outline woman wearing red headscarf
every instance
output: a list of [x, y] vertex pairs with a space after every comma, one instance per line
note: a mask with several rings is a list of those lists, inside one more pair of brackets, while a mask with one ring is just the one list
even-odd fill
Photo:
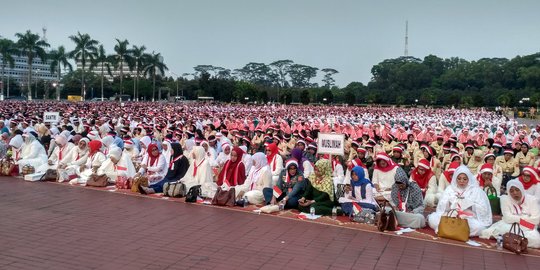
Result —
[[270, 143], [266, 148], [266, 153], [267, 161], [269, 165], [271, 171], [272, 177], [272, 185], [275, 185], [277, 183], [280, 174], [283, 169], [283, 160], [281, 156], [279, 154], [279, 149], [276, 143]]
[[243, 184], [246, 178], [245, 166], [242, 161], [243, 150], [238, 147], [234, 147], [231, 152], [230, 158], [225, 164], [218, 177], [217, 184], [219, 186], [226, 185], [230, 187], [239, 185]]
[[158, 146], [152, 142], [148, 147], [147, 154], [143, 158], [139, 171], [135, 176], [146, 175], [149, 181], [149, 185], [155, 184], [164, 178], [167, 173], [167, 162], [163, 154], [159, 150]]
[[102, 145], [101, 141], [97, 140], [93, 140], [88, 143], [88, 148], [89, 150], [87, 159], [85, 164], [82, 165], [76, 170], [77, 178], [73, 179], [68, 183], [72, 184], [83, 184], [87, 181], [91, 174], [96, 173], [101, 166], [107, 159], [105, 155], [101, 151]]
[[531, 166], [525, 166], [523, 169], [521, 176], [517, 179], [522, 183], [526, 193], [535, 197], [538, 203], [540, 204], [540, 178], [538, 174], [538, 171]]
[[424, 202], [426, 206], [433, 207], [437, 206], [437, 178], [435, 174], [432, 170], [429, 161], [426, 159], [420, 159], [416, 168], [412, 170], [411, 174], [410, 179], [418, 184], [424, 196]]
[[372, 182], [376, 190], [377, 191], [375, 195], [379, 199], [383, 199], [380, 197], [389, 197], [392, 187], [395, 182], [395, 177], [396, 171], [399, 166], [384, 152], [379, 152], [375, 157], [375, 165], [373, 173]]

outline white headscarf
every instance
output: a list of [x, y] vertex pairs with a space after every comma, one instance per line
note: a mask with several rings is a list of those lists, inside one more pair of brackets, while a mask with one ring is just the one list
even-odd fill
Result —
[[22, 147], [23, 143], [23, 139], [21, 135], [17, 135], [11, 139], [9, 143], [9, 145], [17, 149], [20, 149]]
[[[471, 172], [467, 166], [463, 165], [460, 165], [456, 170], [452, 177], [451, 185], [453, 190], [456, 192], [461, 193], [465, 192], [474, 188], [478, 188], [479, 187], [478, 182]], [[458, 188], [457, 177], [461, 174], [465, 174], [469, 180], [468, 183], [467, 187], [463, 189], [459, 187]]]
[[148, 148], [148, 147], [151, 142], [151, 138], [149, 136], [145, 136], [140, 139], [140, 143], [145, 145], [146, 148]]
[[[507, 189], [509, 192], [511, 187], [515, 187], [519, 189], [520, 190], [523, 197], [524, 199], [527, 195], [523, 185], [518, 179], [514, 179], [507, 182]], [[514, 204], [518, 204], [522, 202], [518, 202], [514, 201], [512, 197], [508, 195], [508, 196]]]
[[265, 154], [261, 152], [256, 152], [252, 157], [252, 158], [254, 162], [253, 166], [250, 170], [247, 181], [250, 185], [251, 187], [251, 183], [256, 183], [263, 180], [263, 176], [269, 168], [267, 158]]

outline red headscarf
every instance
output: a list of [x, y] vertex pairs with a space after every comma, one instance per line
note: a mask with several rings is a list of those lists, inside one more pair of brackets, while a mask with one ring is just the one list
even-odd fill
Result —
[[[278, 154], [279, 150], [279, 149], [276, 143], [272, 143], [267, 146], [267, 150], [270, 150], [271, 153], [268, 155], [267, 156], [267, 160], [269, 165], [273, 163], [272, 162], [277, 154]], [[274, 162], [272, 170], [275, 170], [276, 166], [276, 165]]]
[[[386, 153], [382, 152], [376, 155], [375, 161], [376, 163], [374, 169], [377, 170], [384, 172], [388, 172], [398, 166]], [[386, 161], [388, 165], [384, 168], [381, 168], [379, 165], [379, 161], [382, 160]]]
[[158, 149], [158, 148], [156, 144], [153, 143], [148, 146], [148, 150], [147, 153], [149, 158], [148, 159], [147, 165], [152, 166], [153, 166], [158, 159], [159, 155], [159, 153], [156, 155], [153, 154], [153, 149]]
[[451, 162], [448, 168], [443, 173], [445, 176], [448, 183], [451, 183], [452, 179], [452, 177], [455, 171], [461, 164], [460, 162]]
[[352, 170], [355, 166], [359, 166], [365, 169], [366, 169], [366, 167], [361, 160], [362, 159], [356, 158], [351, 161], [347, 163], [347, 166], [349, 170]]
[[96, 153], [101, 149], [102, 145], [101, 141], [97, 140], [93, 140], [88, 143], [89, 151], [89, 156], [93, 156]]
[[[416, 168], [412, 170], [411, 175], [412, 180], [413, 180], [417, 183], [420, 188], [425, 189], [428, 187], [429, 181], [435, 174], [433, 172], [427, 159], [421, 159], [420, 161], [419, 159], [418, 167], [416, 167]], [[422, 175], [418, 173], [418, 168], [422, 167], [425, 171], [423, 175]]]
[[[519, 177], [519, 181], [523, 184], [524, 188], [527, 190], [534, 185], [538, 183], [539, 183], [539, 179], [538, 172], [531, 166], [525, 166], [523, 169], [522, 175]], [[523, 173], [525, 173], [526, 172], [530, 174], [530, 180], [529, 182], [525, 182], [523, 179]]]
[[485, 172], [489, 172], [493, 173], [493, 165], [488, 163], [484, 163], [481, 168], [477, 177], [477, 181], [478, 181], [480, 187], [484, 187], [485, 185], [485, 181], [482, 177], [482, 174]]
[[245, 166], [242, 162], [243, 150], [238, 147], [235, 147], [231, 150], [236, 153], [237, 157], [236, 161], [232, 162], [230, 159], [225, 163], [224, 167], [221, 171], [218, 178], [217, 185], [220, 186], [222, 185], [225, 179], [227, 179], [229, 185], [235, 186], [243, 184], [246, 178], [245, 170]]

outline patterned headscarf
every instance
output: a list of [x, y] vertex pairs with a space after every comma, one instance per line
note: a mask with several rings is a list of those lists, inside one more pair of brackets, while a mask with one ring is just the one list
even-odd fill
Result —
[[[410, 182], [409, 178], [404, 170], [400, 166], [396, 171], [395, 178], [394, 176], [395, 183], [392, 187], [391, 196], [393, 203], [399, 208], [401, 208], [400, 202], [406, 202], [406, 209], [401, 209], [399, 210], [410, 212], [419, 207], [423, 205], [423, 196], [422, 192], [420, 188], [416, 182]], [[406, 189], [400, 189], [397, 183], [401, 183], [406, 185]]]
[[313, 187], [319, 191], [327, 193], [332, 201], [334, 200], [333, 184], [332, 173], [332, 168], [330, 160], [324, 159], [319, 159], [315, 164], [316, 169], [322, 174], [322, 178], [319, 182], [318, 180], [315, 173], [314, 173], [309, 176], [309, 180]]

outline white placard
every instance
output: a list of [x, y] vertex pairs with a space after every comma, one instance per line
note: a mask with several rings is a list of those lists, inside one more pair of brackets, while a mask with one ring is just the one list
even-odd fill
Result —
[[59, 112], [44, 112], [44, 114], [43, 118], [45, 123], [58, 123], [60, 120]]
[[317, 153], [322, 154], [328, 154], [344, 156], [344, 134], [335, 134], [323, 133], [319, 133], [317, 142], [318, 146]]

